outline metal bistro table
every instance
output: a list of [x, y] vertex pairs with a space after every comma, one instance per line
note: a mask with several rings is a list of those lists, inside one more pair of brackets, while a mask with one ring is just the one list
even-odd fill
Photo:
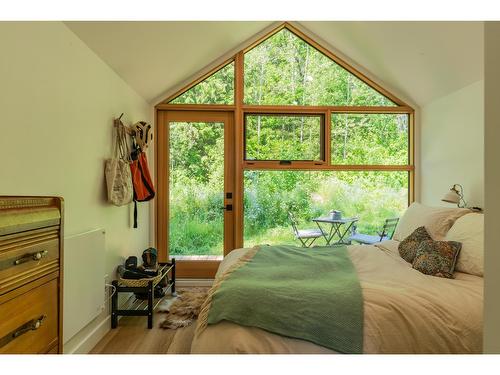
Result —
[[[334, 219], [330, 217], [321, 217], [313, 219], [313, 220], [318, 226], [322, 232], [325, 239], [328, 245], [335, 244], [349, 244], [349, 242], [344, 240], [344, 239], [350, 232], [352, 225], [360, 219], [356, 217], [348, 218]], [[330, 224], [330, 230], [328, 231], [323, 230], [320, 223]], [[335, 236], [339, 237], [336, 242], [331, 243]], [[342, 232], [342, 226], [345, 226], [345, 228]]]

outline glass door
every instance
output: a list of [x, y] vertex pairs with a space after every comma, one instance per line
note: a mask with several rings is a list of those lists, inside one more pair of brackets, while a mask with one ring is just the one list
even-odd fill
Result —
[[[158, 186], [165, 194], [158, 207], [167, 219], [157, 227], [158, 240], [163, 239], [163, 245], [167, 258], [176, 258], [179, 277], [212, 277], [224, 255], [234, 248], [233, 227], [233, 204], [234, 160], [232, 115], [222, 112], [180, 111], [163, 112], [159, 138], [163, 138], [159, 144], [159, 174], [164, 176], [163, 183]], [[160, 254], [162, 253], [162, 247], [159, 242]]]

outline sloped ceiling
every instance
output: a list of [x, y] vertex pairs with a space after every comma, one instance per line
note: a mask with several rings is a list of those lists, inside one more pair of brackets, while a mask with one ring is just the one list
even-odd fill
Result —
[[[298, 24], [368, 71], [381, 84], [418, 105], [422, 106], [436, 99], [483, 78], [483, 22], [317, 22], [307, 21]], [[223, 55], [239, 46], [258, 32], [271, 26], [273, 22], [258, 21], [254, 22], [176, 22], [66, 22], [67, 26], [144, 98], [153, 104], [156, 99], [170, 88], [175, 87]]]
[[401, 94], [413, 99], [418, 105], [422, 106], [436, 99], [482, 79], [484, 75], [484, 63], [483, 22], [302, 22], [304, 26], [371, 72], [382, 81], [392, 86]]

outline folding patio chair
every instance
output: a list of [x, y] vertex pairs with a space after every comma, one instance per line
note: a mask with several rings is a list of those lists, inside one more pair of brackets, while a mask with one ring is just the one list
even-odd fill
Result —
[[301, 230], [297, 228], [297, 222], [292, 212], [288, 212], [289, 219], [290, 219], [295, 237], [297, 239], [302, 243], [302, 247], [306, 247], [308, 248], [314, 243], [317, 238], [325, 236], [324, 235], [323, 231], [319, 229], [303, 229]]
[[394, 232], [400, 218], [392, 218], [390, 219], [386, 219], [383, 228], [381, 232], [377, 232], [377, 235], [370, 235], [359, 233], [355, 233], [348, 239], [351, 241], [355, 241], [361, 244], [372, 244], [380, 242], [387, 240], [392, 239]]

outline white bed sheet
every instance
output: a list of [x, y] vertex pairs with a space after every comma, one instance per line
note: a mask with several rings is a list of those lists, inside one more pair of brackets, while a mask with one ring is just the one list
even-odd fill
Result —
[[[374, 246], [360, 245], [348, 246], [348, 252], [357, 271], [363, 292], [364, 304], [364, 353], [482, 353], [483, 281], [482, 277], [456, 272], [455, 279], [439, 278], [422, 274], [400, 257], [397, 248], [398, 242], [390, 240]], [[303, 340], [293, 339], [275, 334], [253, 327], [246, 327], [225, 321], [218, 324], [208, 326], [199, 336], [195, 336], [192, 346], [192, 353], [334, 353], [334, 351]], [[249, 249], [238, 249], [230, 253], [221, 264], [217, 277]]]

